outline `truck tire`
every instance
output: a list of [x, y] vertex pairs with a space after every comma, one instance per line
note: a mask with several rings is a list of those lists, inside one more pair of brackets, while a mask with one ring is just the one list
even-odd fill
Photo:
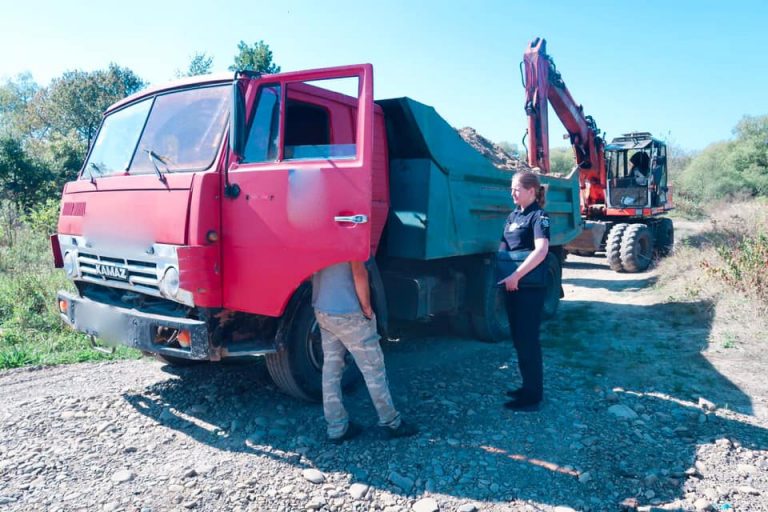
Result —
[[651, 232], [645, 224], [631, 224], [624, 232], [621, 242], [621, 249], [620, 254], [621, 264], [626, 272], [634, 273], [644, 271], [651, 265], [654, 250], [653, 239]]
[[459, 337], [471, 337], [474, 333], [471, 315], [468, 313], [460, 312], [448, 317], [447, 322], [450, 332]]
[[656, 248], [657, 253], [661, 258], [671, 254], [674, 246], [674, 227], [672, 219], [666, 218], [662, 218], [657, 229]]
[[620, 272], [624, 271], [621, 256], [622, 241], [624, 233], [629, 226], [629, 224], [623, 223], [615, 224], [610, 230], [606, 242], [606, 256], [610, 267], [613, 271]]
[[562, 268], [559, 257], [555, 254], [549, 253], [545, 262], [548, 266], [548, 277], [547, 292], [544, 304], [543, 313], [543, 319], [547, 320], [552, 318], [556, 315], [562, 295]]
[[[297, 306], [297, 309], [288, 328], [284, 345], [276, 353], [266, 354], [266, 367], [273, 381], [281, 391], [289, 395], [303, 400], [316, 402], [322, 400], [322, 345], [319, 326], [316, 321], [309, 297], [305, 297]], [[361, 376], [351, 356], [347, 353], [347, 365], [342, 380], [342, 386], [345, 390], [357, 383]]]
[[483, 281], [483, 288], [480, 295], [481, 303], [476, 311], [472, 312], [471, 319], [473, 330], [476, 337], [485, 342], [496, 343], [509, 338], [510, 336], [509, 323], [506, 311], [504, 291], [502, 287], [496, 286], [495, 277], [492, 269], [486, 269]]

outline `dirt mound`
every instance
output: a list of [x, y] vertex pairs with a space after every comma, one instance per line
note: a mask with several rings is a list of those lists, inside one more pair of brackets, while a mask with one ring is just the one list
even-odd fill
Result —
[[530, 169], [526, 163], [518, 159], [506, 152], [503, 148], [482, 136], [474, 129], [470, 127], [465, 127], [457, 131], [462, 138], [485, 157], [495, 166], [500, 169], [507, 170], [523, 170]]

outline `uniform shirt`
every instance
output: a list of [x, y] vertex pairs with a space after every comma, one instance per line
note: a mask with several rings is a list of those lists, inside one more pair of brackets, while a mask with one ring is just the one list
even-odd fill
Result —
[[534, 239], [539, 238], [550, 239], [550, 221], [547, 213], [541, 208], [537, 202], [534, 202], [522, 211], [519, 207], [511, 212], [506, 221], [502, 238], [502, 250], [514, 251], [519, 250], [534, 250]]
[[328, 314], [350, 314], [362, 312], [355, 289], [351, 266], [349, 262], [343, 262], [323, 269], [314, 274], [312, 280], [312, 304], [315, 309]]

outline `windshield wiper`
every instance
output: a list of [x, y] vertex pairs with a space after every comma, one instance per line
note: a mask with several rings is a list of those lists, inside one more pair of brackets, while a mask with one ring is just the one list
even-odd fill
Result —
[[156, 174], [158, 178], [162, 183], [167, 184], [167, 180], [163, 173], [160, 169], [157, 163], [158, 162], [162, 163], [165, 167], [167, 172], [169, 172], [167, 164], [163, 160], [162, 158], [153, 151], [148, 149], [142, 150], [147, 154], [152, 164]]
[[91, 168], [95, 169], [99, 174], [102, 174], [102, 170], [94, 163], [90, 162], [86, 168], [88, 172], [90, 179], [91, 184], [95, 184], [95, 180], [92, 169]]

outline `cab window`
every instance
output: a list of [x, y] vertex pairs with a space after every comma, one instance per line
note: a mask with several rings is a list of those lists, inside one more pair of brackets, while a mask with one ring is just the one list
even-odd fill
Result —
[[263, 86], [260, 90], [256, 104], [256, 109], [244, 150], [243, 162], [258, 162], [275, 161], [278, 156], [279, 122], [281, 94], [281, 88], [279, 84]]
[[[357, 117], [357, 78], [350, 79], [327, 80], [308, 82], [289, 82], [285, 84], [277, 84], [261, 86], [244, 151], [243, 163], [252, 163], [282, 160], [322, 160], [352, 158], [356, 156], [355, 136]], [[284, 116], [281, 127], [281, 101], [285, 101]], [[345, 84], [346, 89], [339, 89], [338, 81]]]

